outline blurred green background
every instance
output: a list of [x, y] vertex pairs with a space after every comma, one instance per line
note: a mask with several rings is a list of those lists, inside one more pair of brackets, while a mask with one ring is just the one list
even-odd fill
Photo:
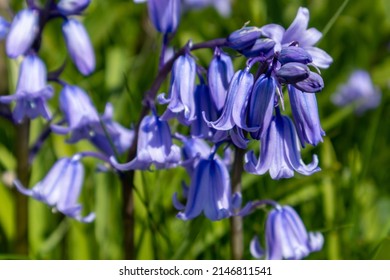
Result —
[[[231, 16], [227, 18], [221, 16], [212, 8], [186, 12], [183, 16], [176, 36], [172, 43], [178, 49], [191, 38], [195, 43], [228, 35], [249, 21], [251, 25], [261, 26], [268, 23], [278, 23], [288, 28], [300, 6], [308, 7], [311, 14], [309, 26], [320, 30], [330, 27], [318, 45], [333, 57], [334, 62], [330, 68], [322, 71], [326, 87], [317, 96], [322, 124], [326, 134], [324, 142], [315, 148], [305, 148], [303, 158], [308, 161], [313, 153], [318, 154], [322, 171], [310, 177], [298, 176], [288, 180], [272, 181], [268, 174], [261, 176], [245, 174], [243, 178], [243, 192], [244, 202], [255, 199], [270, 198], [294, 207], [301, 216], [308, 229], [321, 231], [325, 237], [324, 250], [310, 255], [308, 259], [390, 259], [390, 151], [389, 116], [390, 60], [390, 0], [357, 1], [350, 0], [338, 16], [343, 1], [329, 0], [235, 0]], [[95, 173], [97, 161], [84, 160], [87, 171], [84, 188], [80, 199], [86, 212], [95, 211], [97, 218], [92, 224], [82, 224], [53, 212], [45, 205], [32, 199], [28, 200], [28, 215], [29, 255], [15, 254], [15, 239], [18, 221], [15, 215], [16, 203], [10, 183], [15, 174], [17, 160], [15, 156], [15, 128], [8, 122], [0, 118], [0, 259], [26, 258], [37, 259], [120, 259], [124, 257], [121, 212], [122, 203], [120, 182], [114, 173]], [[146, 5], [135, 5], [131, 0], [94, 0], [82, 19], [91, 37], [97, 57], [97, 70], [88, 79], [79, 74], [69, 59], [62, 79], [87, 89], [99, 112], [103, 112], [106, 101], [115, 105], [115, 120], [128, 127], [136, 122], [141, 108], [142, 95], [149, 87], [156, 73], [161, 36], [155, 32], [148, 19]], [[182, 180], [190, 181], [183, 169], [135, 173], [135, 232], [136, 258], [141, 259], [230, 259], [229, 221], [210, 222], [203, 217], [184, 222], [175, 218], [177, 211], [172, 207], [171, 198], [174, 192], [180, 191]], [[382, 91], [381, 106], [357, 117], [351, 107], [336, 108], [329, 99], [340, 84], [345, 82], [351, 72], [357, 68], [369, 71], [374, 82]], [[43, 178], [57, 158], [71, 155], [78, 151], [94, 148], [85, 141], [72, 146], [65, 143], [63, 136], [51, 135], [33, 163], [30, 187]], [[67, 56], [61, 32], [61, 20], [50, 22], [45, 30], [40, 54], [50, 71], [59, 68]], [[256, 233], [263, 241], [265, 212], [257, 211], [244, 219], [245, 259], [250, 259], [249, 242]], [[12, 93], [15, 87], [18, 66], [17, 62], [4, 58], [4, 42], [1, 42], [2, 87], [1, 94]], [[46, 124], [43, 120], [33, 120], [30, 143], [34, 142]], [[195, 53], [200, 64], [206, 67], [212, 56], [212, 50], [200, 50]], [[23, 7], [25, 1], [11, 1], [11, 7], [16, 11]], [[243, 66], [244, 60], [238, 56], [235, 61], [236, 70]], [[1, 1], [2, 15], [9, 19], [9, 15], [4, 8], [6, 1]], [[58, 108], [54, 97], [50, 104], [54, 113]], [[166, 82], [160, 92], [168, 90]]]

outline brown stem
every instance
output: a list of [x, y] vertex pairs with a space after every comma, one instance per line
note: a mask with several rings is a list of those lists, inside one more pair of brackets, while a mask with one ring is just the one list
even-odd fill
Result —
[[[235, 260], [240, 260], [243, 256], [243, 221], [241, 216], [234, 216], [230, 218], [231, 240], [231, 258]], [[241, 192], [242, 188], [241, 183], [241, 176], [243, 172], [243, 159], [245, 150], [236, 148], [235, 152], [234, 161], [232, 169], [232, 193]]]
[[[17, 162], [17, 177], [21, 183], [25, 186], [29, 185], [30, 174], [29, 153], [29, 143], [30, 125], [30, 121], [25, 119], [23, 123], [16, 126], [16, 142], [15, 151]], [[28, 200], [26, 196], [16, 191], [14, 192], [16, 203], [16, 240], [15, 249], [17, 254], [28, 255]]]

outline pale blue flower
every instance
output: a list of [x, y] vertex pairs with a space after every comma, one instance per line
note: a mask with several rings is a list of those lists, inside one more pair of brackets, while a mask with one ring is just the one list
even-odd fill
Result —
[[147, 1], [150, 20], [158, 31], [165, 34], [175, 32], [178, 26], [180, 20], [181, 4], [181, 0], [149, 0]]
[[71, 58], [73, 62], [76, 66], [79, 71], [84, 75], [88, 75], [92, 73], [95, 69], [95, 56], [93, 48], [89, 37], [87, 32], [84, 27], [80, 22], [75, 19], [69, 19], [64, 22], [62, 29], [68, 51]]
[[304, 175], [310, 175], [321, 170], [318, 166], [318, 159], [316, 155], [313, 156], [313, 160], [310, 164], [306, 165], [303, 161], [300, 154], [300, 146], [298, 137], [293, 122], [286, 116], [282, 116], [278, 110], [275, 117], [274, 115], [267, 131], [261, 139], [260, 157], [257, 159], [253, 151], [248, 152], [245, 156], [245, 170], [250, 173], [260, 175], [264, 174], [269, 171], [271, 178], [274, 179], [289, 178], [294, 176], [294, 171]]
[[100, 123], [99, 115], [87, 93], [79, 87], [75, 86], [65, 85], [60, 94], [60, 107], [64, 115], [65, 120], [68, 125], [67, 127], [53, 124], [51, 126], [52, 131], [58, 134], [71, 134], [69, 139], [67, 141], [70, 143], [74, 143], [82, 139], [88, 139], [98, 133], [104, 133]]
[[116, 169], [121, 170], [136, 170], [134, 169], [144, 170], [148, 169], [153, 165], [158, 169], [168, 168], [177, 166], [181, 159], [181, 152], [179, 147], [173, 144], [170, 128], [167, 122], [161, 121], [154, 111], [152, 115], [145, 116], [141, 122], [138, 134], [137, 153], [136, 158], [127, 163], [121, 164], [116, 161], [114, 157], [110, 158], [111, 162]]
[[39, 31], [39, 16], [38, 11], [30, 9], [24, 9], [17, 14], [13, 20], [10, 28], [8, 34], [6, 41], [6, 52], [9, 57], [15, 58], [26, 53], [31, 47]]
[[352, 104], [355, 108], [356, 113], [360, 115], [369, 109], [373, 109], [379, 106], [381, 99], [381, 93], [379, 89], [375, 87], [372, 81], [369, 73], [363, 70], [356, 70], [350, 75], [349, 79], [346, 84], [339, 86], [336, 92], [332, 97], [332, 102], [338, 106], [344, 106]]
[[13, 111], [13, 118], [17, 123], [21, 123], [25, 117], [32, 119], [42, 116], [48, 120], [51, 118], [51, 114], [46, 103], [47, 99], [50, 99], [53, 95], [53, 88], [49, 85], [47, 85], [47, 74], [45, 65], [39, 57], [35, 55], [28, 55], [23, 60], [21, 64], [17, 87], [15, 94], [6, 96], [0, 96], [0, 102], [5, 103], [10, 103], [15, 101], [16, 105]]
[[178, 58], [173, 65], [169, 94], [167, 99], [163, 93], [158, 96], [158, 100], [160, 104], [168, 104], [167, 111], [161, 116], [162, 120], [166, 120], [178, 114], [182, 114], [183, 118], [178, 119], [183, 121], [187, 125], [196, 119], [196, 113], [194, 93], [195, 88], [196, 66], [195, 60], [190, 53], [186, 53]]
[[[276, 206], [268, 215], [266, 225], [266, 243], [265, 258], [271, 260], [280, 260], [284, 259], [293, 260], [302, 259], [307, 256], [312, 252], [320, 251], [323, 247], [324, 239], [322, 234], [318, 232], [307, 232], [307, 231], [301, 219], [295, 211], [294, 209], [289, 206]], [[251, 252], [254, 257], [259, 258], [264, 257], [264, 251], [260, 245], [258, 238], [256, 236], [251, 243]]]
[[198, 216], [203, 212], [207, 218], [213, 221], [219, 220], [231, 216], [233, 212], [233, 198], [231, 194], [230, 177], [227, 169], [225, 165], [221, 160], [212, 158], [210, 159], [201, 159], [196, 166], [191, 179], [191, 183], [189, 187], [186, 205], [182, 205], [177, 199], [177, 194], [174, 195], [174, 205], [182, 211], [176, 216], [183, 220], [187, 220], [192, 219]]
[[84, 178], [84, 168], [80, 161], [80, 155], [76, 155], [71, 158], [63, 158], [57, 161], [43, 180], [39, 182], [31, 189], [27, 189], [21, 185], [19, 181], [15, 180], [14, 184], [20, 192], [35, 199], [43, 202], [51, 207], [53, 207], [60, 212], [79, 221], [88, 223], [93, 221], [95, 217], [95, 213], [91, 213], [86, 216], [82, 217], [82, 206], [76, 202], [80, 194]]

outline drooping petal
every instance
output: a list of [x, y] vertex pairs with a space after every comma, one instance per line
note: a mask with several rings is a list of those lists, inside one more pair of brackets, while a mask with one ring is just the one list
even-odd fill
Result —
[[88, 75], [92, 73], [95, 69], [95, 56], [93, 48], [88, 34], [85, 28], [80, 22], [75, 19], [69, 19], [64, 23], [62, 28], [67, 48], [70, 56], [79, 71], [84, 75]]
[[232, 61], [230, 57], [220, 50], [221, 49], [216, 48], [214, 55], [209, 67], [208, 72], [208, 82], [211, 96], [216, 106], [218, 111], [221, 111], [225, 103], [228, 88], [230, 81], [234, 75], [234, 71]]
[[272, 179], [290, 178], [294, 176], [294, 171], [295, 171], [304, 175], [310, 175], [321, 170], [318, 166], [318, 158], [314, 154], [312, 163], [306, 165], [301, 159], [299, 141], [296, 131], [292, 122], [287, 116], [281, 116], [279, 112], [277, 115], [272, 118], [271, 123], [267, 131], [261, 139], [260, 157], [257, 160], [253, 151], [248, 152], [245, 157], [245, 170], [250, 173], [260, 175], [268, 171]]
[[[158, 100], [160, 104], [164, 104], [169, 103], [167, 109], [172, 113], [183, 113], [184, 117], [185, 125], [190, 124], [195, 118], [195, 110], [194, 87], [195, 80], [196, 74], [196, 64], [194, 58], [188, 53], [179, 57], [175, 62], [173, 66], [172, 71], [171, 81], [169, 95], [166, 99], [164, 95], [158, 95]], [[167, 121], [169, 117], [174, 116], [174, 114], [167, 114], [165, 113], [162, 119]]]
[[260, 58], [258, 57], [263, 57], [264, 61], [273, 55], [274, 51], [273, 52], [275, 45], [275, 41], [271, 39], [267, 38], [258, 38], [252, 47], [249, 48], [241, 50], [240, 51], [244, 56], [249, 57], [255, 57]]
[[84, 179], [84, 170], [80, 160], [80, 155], [76, 155], [71, 158], [63, 158], [56, 162], [44, 179], [36, 184], [31, 190], [27, 190], [17, 181], [14, 183], [19, 191], [36, 199], [45, 203], [49, 206], [55, 208], [62, 213], [81, 222], [92, 222], [95, 216], [93, 212], [83, 218], [81, 214], [82, 206], [77, 203], [78, 198], [81, 191], [82, 184]]
[[225, 218], [231, 215], [231, 200], [230, 181], [229, 174], [226, 167], [223, 162], [218, 159], [204, 159], [200, 160], [193, 173], [186, 204], [185, 210], [179, 213], [177, 217], [184, 220], [192, 219], [198, 216], [203, 211], [207, 218], [213, 221]]
[[274, 77], [266, 77], [265, 75], [261, 75], [256, 81], [254, 85], [252, 93], [250, 97], [248, 109], [247, 114], [247, 122], [249, 128], [255, 127], [259, 128], [258, 131], [251, 132], [251, 136], [256, 139], [257, 139], [266, 132], [271, 122], [275, 99], [276, 83]]
[[240, 70], [235, 73], [229, 85], [226, 102], [220, 117], [216, 121], [211, 121], [206, 119], [204, 113], [203, 116], [208, 124], [208, 125], [218, 130], [230, 130], [236, 125], [242, 128], [246, 129], [245, 118], [245, 107], [247, 103], [248, 98], [253, 85], [253, 75], [247, 70]]
[[214, 130], [208, 126], [202, 116], [203, 112], [204, 112], [206, 119], [212, 120], [216, 120], [218, 115], [218, 111], [215, 105], [214, 101], [211, 97], [209, 88], [206, 84], [201, 84], [196, 87], [195, 92], [195, 100], [196, 120], [193, 121], [191, 125], [191, 135], [202, 138], [209, 138], [213, 136]]
[[137, 156], [131, 161], [127, 163], [121, 164], [116, 161], [114, 157], [110, 158], [112, 165], [119, 170], [133, 170], [138, 169], [142, 170], [149, 169], [153, 163], [157, 169], [168, 168], [176, 166], [179, 162], [181, 157], [181, 153], [180, 148], [172, 143], [171, 132], [168, 123], [164, 121], [160, 121], [156, 114], [146, 116], [142, 119], [138, 133], [137, 152]]
[[259, 240], [257, 236], [256, 236], [251, 240], [250, 245], [250, 251], [253, 257], [259, 259], [263, 257], [265, 253], [263, 249], [260, 244]]
[[318, 112], [318, 108], [315, 94], [310, 93], [302, 92], [296, 89], [292, 86], [288, 86], [288, 91], [290, 99], [291, 108], [298, 135], [302, 146], [304, 147], [306, 143], [316, 146], [318, 143], [323, 141], [322, 136], [326, 135], [321, 126]]
[[39, 15], [36, 10], [28, 9], [24, 9], [17, 14], [13, 20], [6, 40], [6, 52], [9, 57], [15, 58], [26, 53], [26, 52], [32, 45], [39, 31]]
[[53, 88], [49, 85], [46, 84], [47, 75], [44, 63], [35, 55], [27, 55], [23, 61], [20, 68], [16, 93], [9, 96], [0, 96], [0, 102], [5, 103], [9, 103], [16, 100], [16, 105], [13, 112], [13, 117], [16, 123], [22, 122], [25, 117], [32, 119], [41, 116], [48, 120], [52, 117], [45, 101], [53, 96]]
[[65, 117], [65, 121], [69, 124], [67, 128], [56, 125], [51, 125], [52, 130], [56, 133], [62, 134], [73, 133], [67, 142], [74, 143], [82, 139], [88, 139], [93, 136], [95, 132], [104, 133], [100, 121], [99, 116], [91, 100], [85, 91], [76, 86], [65, 85], [60, 93], [60, 107]]

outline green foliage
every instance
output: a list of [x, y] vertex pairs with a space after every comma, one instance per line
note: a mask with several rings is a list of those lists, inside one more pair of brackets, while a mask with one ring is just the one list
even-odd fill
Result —
[[[326, 88], [317, 95], [322, 123], [327, 135], [323, 143], [315, 148], [306, 148], [303, 153], [307, 161], [314, 152], [319, 155], [322, 171], [310, 177], [297, 176], [288, 180], [272, 181], [268, 174], [260, 177], [248, 174], [243, 175], [243, 201], [264, 198], [270, 198], [293, 206], [302, 217], [308, 229], [321, 231], [325, 237], [324, 250], [310, 255], [309, 259], [390, 259], [390, 189], [387, 184], [390, 180], [389, 166], [390, 158], [390, 112], [389, 108], [390, 66], [390, 6], [387, 0], [350, 1], [336, 14], [343, 2], [332, 0], [235, 0], [230, 18], [224, 18], [211, 8], [185, 13], [173, 44], [177, 49], [191, 39], [196, 42], [225, 36], [247, 23], [260, 26], [271, 22], [289, 26], [299, 6], [307, 6], [311, 13], [310, 26], [327, 32], [319, 45], [333, 57], [334, 63], [330, 68], [322, 71]], [[51, 70], [58, 69], [66, 59], [67, 63], [63, 78], [86, 89], [99, 111], [103, 112], [106, 102], [112, 102], [115, 108], [115, 120], [128, 127], [135, 124], [140, 113], [143, 93], [149, 88], [156, 74], [161, 35], [156, 33], [149, 22], [145, 5], [136, 5], [130, 0], [94, 0], [83, 20], [94, 44], [97, 60], [97, 71], [88, 78], [81, 76], [67, 57], [60, 31], [60, 22], [55, 22], [45, 30], [41, 55]], [[86, 179], [81, 199], [86, 213], [96, 212], [96, 221], [87, 225], [65, 218], [41, 203], [29, 199], [29, 256], [14, 255], [16, 228], [14, 191], [10, 188], [10, 181], [15, 175], [16, 165], [13, 128], [6, 120], [0, 119], [0, 259], [30, 258], [37, 259], [123, 259], [122, 194], [120, 182], [116, 175], [111, 173], [95, 173], [96, 161], [86, 161]], [[137, 259], [230, 259], [229, 235], [229, 221], [211, 222], [202, 217], [186, 222], [174, 218], [177, 212], [170, 201], [175, 192], [181, 193], [181, 181], [190, 182], [183, 168], [170, 170], [135, 173], [135, 233], [136, 255]], [[337, 108], [330, 102], [330, 97], [340, 83], [345, 82], [350, 73], [357, 68], [367, 69], [383, 93], [380, 107], [361, 116], [356, 116], [351, 107]], [[91, 145], [83, 142], [73, 146], [66, 144], [64, 137], [52, 135], [33, 163], [30, 186], [41, 180], [58, 157], [71, 155], [78, 151], [94, 149]], [[265, 212], [257, 211], [244, 219], [245, 258], [250, 259], [249, 243], [254, 234], [264, 237]], [[200, 50], [194, 53], [205, 67], [212, 57], [212, 50]], [[37, 119], [32, 126], [31, 141], [35, 140], [45, 124]], [[15, 62], [8, 62], [11, 93], [16, 75]], [[234, 65], [241, 67], [243, 62], [238, 57]], [[166, 82], [159, 92], [168, 90]], [[55, 97], [50, 105], [57, 109]]]

